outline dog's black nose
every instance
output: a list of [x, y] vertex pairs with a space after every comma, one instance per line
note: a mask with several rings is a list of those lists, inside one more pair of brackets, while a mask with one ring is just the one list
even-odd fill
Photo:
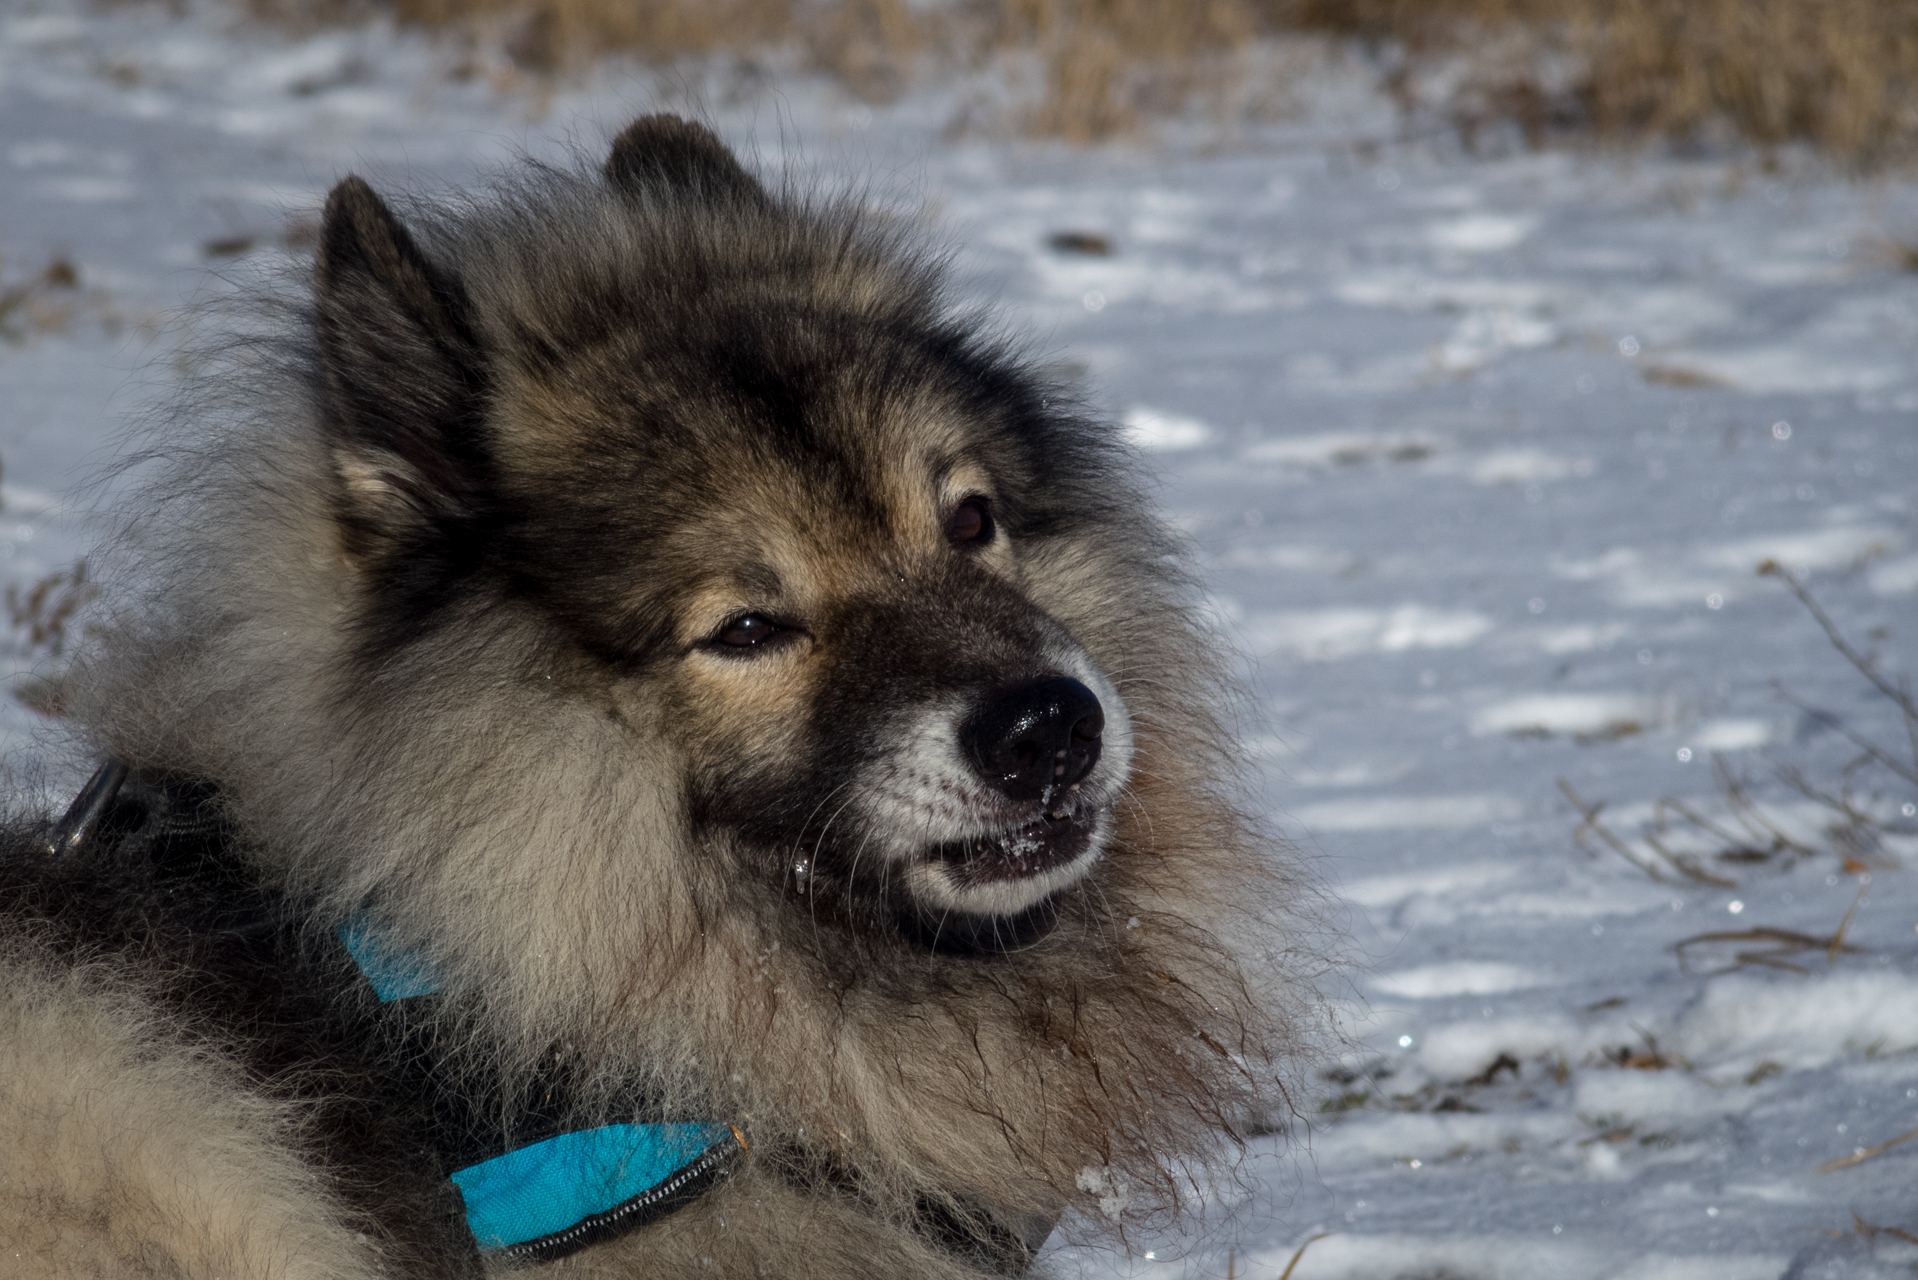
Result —
[[1069, 786], [1083, 779], [1099, 758], [1105, 716], [1097, 697], [1084, 684], [1066, 677], [1054, 677], [1015, 686], [991, 697], [960, 729], [961, 743], [978, 772], [1011, 799], [1022, 801], [1048, 796], [1048, 789]]

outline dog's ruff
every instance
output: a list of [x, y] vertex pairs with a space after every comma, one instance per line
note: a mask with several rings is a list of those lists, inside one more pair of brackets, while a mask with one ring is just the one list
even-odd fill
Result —
[[[525, 166], [470, 201], [392, 206], [356, 177], [332, 192], [304, 305], [286, 283], [265, 294], [244, 335], [214, 349], [154, 447], [165, 459], [124, 539], [108, 628], [64, 686], [86, 752], [125, 763], [149, 791], [195, 783], [234, 866], [209, 868], [150, 831], [102, 859], [46, 853], [72, 834], [20, 823], [0, 864], [1, 1046], [21, 1067], [1, 1078], [0, 1243], [63, 1279], [116, 1260], [128, 1275], [470, 1276], [483, 1265], [445, 1177], [449, 1105], [506, 1151], [537, 1117], [568, 1130], [700, 1120], [737, 1127], [749, 1153], [697, 1200], [557, 1265], [602, 1276], [974, 1277], [1023, 1271], [1047, 1223], [1078, 1240], [1162, 1219], [1241, 1121], [1271, 1117], [1319, 1032], [1310, 892], [1290, 855], [1241, 812], [1221, 648], [1204, 626], [1182, 546], [1151, 513], [1136, 457], [943, 288], [939, 261], [892, 215], [764, 186], [703, 127], [656, 115], [627, 129], [598, 173]], [[420, 959], [442, 990], [375, 1036], [356, 1029], [374, 993], [337, 982], [343, 927]], [[422, 1054], [438, 1065], [431, 1089], [395, 1086]]]

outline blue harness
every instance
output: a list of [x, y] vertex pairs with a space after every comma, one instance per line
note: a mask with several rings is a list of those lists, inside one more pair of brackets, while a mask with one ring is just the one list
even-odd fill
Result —
[[[732, 1168], [746, 1148], [738, 1128], [719, 1122], [616, 1123], [564, 1132], [454, 1170], [449, 1176], [463, 1198], [467, 1228], [488, 1261], [512, 1263], [551, 1260], [650, 1223], [699, 1196]], [[337, 935], [382, 1004], [436, 994], [441, 985], [423, 956], [389, 947], [360, 919], [339, 929]]]

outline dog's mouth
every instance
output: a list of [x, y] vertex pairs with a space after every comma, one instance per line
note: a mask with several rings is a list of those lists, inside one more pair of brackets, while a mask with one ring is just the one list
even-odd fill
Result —
[[1083, 858], [1092, 843], [1096, 823], [1090, 815], [1068, 814], [1060, 817], [1045, 816], [997, 835], [976, 837], [937, 846], [929, 856], [944, 868], [953, 889], [962, 891], [1014, 885], [1053, 873]]
[[948, 842], [925, 850], [907, 876], [913, 902], [900, 919], [908, 933], [935, 951], [958, 953], [994, 953], [1025, 945], [1048, 933], [1058, 919], [1057, 896], [1080, 880], [1096, 862], [1106, 821], [1102, 809], [1083, 809], [1054, 817], [1041, 816], [997, 833]]

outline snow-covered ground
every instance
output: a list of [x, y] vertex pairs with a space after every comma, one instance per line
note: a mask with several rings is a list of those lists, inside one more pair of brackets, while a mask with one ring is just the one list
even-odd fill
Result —
[[[1239, 137], [1230, 148], [1066, 150], [1045, 144], [944, 139], [954, 91], [932, 88], [876, 109], [802, 75], [605, 70], [553, 95], [501, 84], [504, 69], [380, 27], [289, 40], [127, 8], [0, 3], [0, 549], [18, 668], [50, 661], [20, 621], [33, 584], [85, 550], [84, 524], [68, 494], [110, 455], [117, 426], [173, 377], [168, 314], [223, 287], [209, 271], [293, 249], [326, 187], [351, 168], [392, 186], [453, 185], [516, 154], [594, 148], [636, 110], [696, 95], [711, 120], [765, 163], [926, 207], [957, 237], [968, 290], [1004, 303], [1164, 465], [1164, 502], [1201, 548], [1218, 604], [1254, 664], [1265, 802], [1344, 894], [1363, 969], [1339, 995], [1355, 1047], [1344, 1068], [1319, 1079], [1290, 1141], [1254, 1137], [1238, 1183], [1212, 1190], [1204, 1229], [1176, 1238], [1137, 1237], [1131, 1258], [1061, 1245], [1051, 1263], [1063, 1275], [1275, 1277], [1311, 1235], [1295, 1279], [1761, 1280], [1911, 1274], [1918, 1246], [1856, 1224], [1918, 1231], [1918, 1141], [1822, 1174], [1819, 1166], [1918, 1128], [1918, 791], [1880, 769], [1856, 775], [1870, 816], [1906, 832], [1836, 848], [1818, 806], [1772, 779], [1779, 761], [1831, 789], [1863, 736], [1910, 757], [1894, 708], [1845, 663], [1763, 560], [1800, 574], [1850, 639], [1895, 670], [1918, 671], [1918, 283], [1898, 245], [1918, 240], [1918, 186], [1825, 176], [1813, 165], [1527, 153], [1469, 158], [1439, 136], [1406, 143], [1387, 109], [1329, 71], [1317, 115]], [[1728, 862], [1695, 826], [1662, 841], [1704, 884], [1641, 839], [1661, 796], [1724, 824], [1714, 753], [1807, 853]], [[1828, 940], [1853, 906], [1843, 952], [1787, 937], [1673, 948], [1701, 933], [1773, 928]], [[1562, 779], [1660, 880], [1578, 828]], [[33, 714], [7, 699], [0, 723], [18, 763], [30, 759]], [[1061, 231], [1105, 236], [1106, 257], [1049, 247]], [[14, 295], [58, 259], [78, 270]], [[1735, 955], [1781, 945], [1782, 968]]]

